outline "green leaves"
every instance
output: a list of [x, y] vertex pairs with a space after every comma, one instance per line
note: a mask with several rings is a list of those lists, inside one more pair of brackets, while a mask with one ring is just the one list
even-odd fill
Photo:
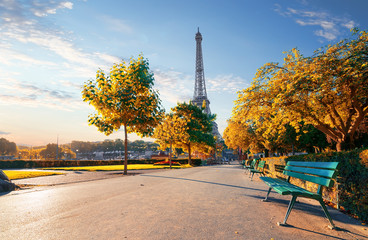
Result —
[[190, 155], [191, 147], [200, 152], [208, 152], [213, 149], [215, 142], [214, 136], [212, 134], [212, 121], [216, 115], [208, 115], [200, 108], [190, 103], [178, 103], [175, 107], [171, 109], [171, 113], [166, 115], [164, 120], [155, 130], [153, 137], [157, 139], [156, 141], [160, 144], [161, 148], [166, 148], [171, 141], [176, 148], [184, 148]]

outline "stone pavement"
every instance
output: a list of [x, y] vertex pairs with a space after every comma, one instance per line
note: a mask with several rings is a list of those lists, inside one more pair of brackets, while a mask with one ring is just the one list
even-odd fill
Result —
[[133, 176], [123, 176], [119, 173], [103, 172], [86, 173], [70, 172], [65, 176], [52, 176], [33, 179], [33, 184], [44, 185], [0, 195], [0, 216], [5, 220], [0, 226], [0, 239], [152, 239], [272, 239], [276, 240], [283, 239], [317, 239], [359, 239], [368, 240], [368, 229], [358, 221], [334, 209], [328, 209], [339, 231], [327, 229], [328, 222], [324, 217], [318, 202], [307, 199], [299, 199], [288, 220], [290, 227], [280, 227], [275, 224], [284, 218], [290, 196], [282, 196], [272, 192], [267, 203], [259, 201], [265, 196], [268, 188], [257, 176], [251, 181], [240, 165], [232, 164], [174, 170], [158, 170], [141, 172]]

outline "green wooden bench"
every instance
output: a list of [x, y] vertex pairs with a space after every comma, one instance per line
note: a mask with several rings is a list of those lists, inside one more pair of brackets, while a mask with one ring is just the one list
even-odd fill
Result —
[[[286, 181], [281, 179], [277, 179], [269, 177], [260, 177], [269, 187], [269, 189], [265, 199], [262, 201], [267, 201], [270, 193], [272, 189], [278, 193], [282, 195], [292, 195], [285, 217], [284, 222], [278, 222], [278, 226], [285, 226], [290, 213], [296, 201], [297, 197], [303, 197], [318, 200], [323, 210], [331, 225], [330, 224], [329, 228], [334, 229], [336, 228], [328, 211], [323, 201], [322, 196], [322, 192], [323, 186], [329, 187], [333, 187], [333, 181], [332, 179], [336, 177], [337, 173], [336, 169], [339, 163], [337, 162], [310, 162], [288, 161], [283, 172], [287, 177]], [[294, 185], [289, 182], [291, 177], [300, 179], [318, 184], [318, 188], [317, 192], [311, 192], [303, 188]]]
[[246, 161], [244, 160], [242, 160], [240, 164], [244, 167], [242, 168], [245, 168]]
[[263, 173], [265, 165], [265, 161], [259, 161], [257, 165], [257, 166], [252, 169], [249, 170], [251, 174], [251, 182], [253, 178], [253, 176], [255, 173], [265, 176], [264, 171]]
[[254, 169], [257, 162], [257, 159], [253, 159], [249, 165], [244, 165], [245, 170], [249, 171], [249, 173], [251, 169]]

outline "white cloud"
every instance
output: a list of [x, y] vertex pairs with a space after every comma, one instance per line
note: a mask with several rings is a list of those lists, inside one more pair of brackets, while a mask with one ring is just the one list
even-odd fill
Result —
[[[314, 31], [314, 34], [325, 39], [330, 41], [335, 39], [342, 34], [342, 31], [346, 28], [350, 29], [357, 25], [354, 21], [344, 17], [345, 18], [337, 17], [333, 16], [327, 12], [321, 11], [315, 11], [299, 10], [291, 8], [287, 8], [284, 12], [280, 5], [276, 3], [275, 7], [275, 11], [279, 13], [280, 15], [293, 18], [296, 23], [302, 26], [314, 26], [320, 28]], [[342, 26], [344, 29], [341, 29]]]
[[[5, 42], [9, 44], [0, 46], [0, 60], [7, 65], [17, 64], [19, 60], [25, 63], [41, 66], [66, 66], [65, 70], [60, 71], [65, 76], [67, 75], [75, 77], [88, 78], [93, 77], [95, 72], [98, 68], [109, 69], [113, 63], [120, 61], [117, 57], [105, 53], [93, 52], [87, 52], [79, 48], [70, 40], [66, 38], [67, 34], [59, 30], [54, 26], [45, 26], [42, 19], [36, 16], [53, 14], [59, 9], [72, 9], [73, 5], [70, 1], [32, 1], [26, 5], [21, 1], [0, 1], [0, 19], [6, 20], [0, 27], [0, 44]], [[28, 49], [39, 49], [46, 52], [53, 62], [37, 59], [40, 55], [30, 53], [19, 53], [12, 44], [21, 44]]]
[[209, 78], [207, 82], [209, 83], [206, 85], [208, 93], [209, 92], [224, 92], [235, 93], [240, 90], [246, 88], [247, 82], [246, 80], [242, 78], [237, 76], [233, 76], [232, 74], [227, 74], [229, 75], [219, 75], [213, 78]]
[[0, 79], [0, 87], [2, 91], [0, 95], [0, 103], [8, 105], [10, 104], [23, 105], [33, 107], [37, 107], [41, 106], [51, 108], [55, 108], [69, 111], [73, 109], [79, 109], [82, 105], [81, 96], [72, 91], [63, 90], [59, 90], [64, 89], [57, 86], [55, 86], [53, 90], [50, 86], [46, 87], [40, 87], [35, 84], [31, 83], [20, 82], [17, 80], [8, 78], [10, 79]]
[[11, 65], [17, 65], [26, 63], [27, 64], [33, 64], [45, 66], [54, 66], [57, 64], [47, 61], [39, 60], [32, 57], [31, 56], [8, 49], [0, 47], [0, 61], [2, 64]]
[[81, 90], [82, 86], [82, 84], [79, 84], [74, 82], [63, 80], [61, 80], [60, 83], [64, 86], [73, 88], [79, 91]]
[[170, 103], [175, 104], [178, 102], [188, 101], [192, 98], [193, 90], [190, 89], [190, 86], [194, 86], [194, 81], [192, 76], [181, 73], [173, 70], [163, 71], [159, 69], [153, 70], [155, 79], [156, 81], [155, 86], [159, 91], [161, 99]]
[[110, 64], [110, 66], [115, 63], [118, 63], [122, 60], [121, 59], [115, 56], [113, 56], [103, 53], [95, 53], [96, 57], [104, 61], [105, 62]]
[[60, 9], [61, 8], [65, 8], [72, 9], [73, 5], [73, 3], [71, 2], [63, 2], [59, 4]]
[[54, 66], [60, 64], [58, 57], [61, 57], [64, 64], [68, 66], [68, 72], [73, 72], [78, 74], [82, 77], [91, 77], [98, 68], [108, 69], [112, 64], [119, 61], [119, 58], [103, 53], [88, 53], [74, 46], [72, 42], [51, 31], [43, 31], [32, 26], [26, 32], [21, 29], [11, 29], [3, 34], [0, 38], [4, 38], [10, 42], [17, 41], [25, 45], [29, 48], [34, 49], [40, 48], [56, 56], [51, 60], [56, 62], [49, 62], [41, 60], [37, 60], [35, 57], [0, 47], [0, 52], [7, 52], [8, 54], [0, 56], [0, 59], [4, 60], [4, 63], [9, 64], [17, 64], [17, 59], [30, 64], [45, 66]]
[[54, 1], [45, 1], [41, 2], [37, 1], [33, 1], [32, 4], [31, 12], [36, 16], [38, 17], [42, 17], [46, 16], [50, 14], [56, 14], [56, 11], [59, 9], [67, 8], [68, 9], [72, 9], [73, 7], [73, 3], [71, 2], [66, 2], [68, 1], [58, 3]]
[[52, 0], [46, 1], [32, 1], [28, 4], [24, 4], [22, 1], [12, 0], [0, 2], [0, 19], [2, 19], [6, 22], [0, 28], [0, 41], [9, 42], [18, 41], [25, 44], [34, 44], [35, 46], [39, 46], [51, 51], [69, 62], [95, 67], [103, 62], [111, 63], [111, 61], [117, 61], [120, 59], [103, 53], [87, 53], [82, 50], [77, 48], [71, 41], [64, 37], [68, 35], [61, 31], [55, 30], [55, 26], [50, 27], [44, 26], [38, 17], [32, 17], [30, 13], [33, 13], [38, 16], [56, 13], [56, 9], [72, 9], [74, 3], [67, 1], [56, 1]]
[[321, 30], [318, 30], [314, 32], [315, 34], [316, 35], [324, 38], [328, 40], [332, 40], [336, 39], [336, 35], [335, 33]]
[[[180, 72], [172, 70], [163, 71], [159, 69], [155, 69], [154, 74], [156, 82], [156, 86], [160, 93], [161, 99], [169, 102], [173, 104], [180, 102], [186, 101], [187, 102], [193, 98], [194, 88], [194, 76], [190, 75], [186, 75]], [[217, 94], [229, 93], [233, 94], [242, 89], [247, 87], [247, 81], [240, 77], [230, 74], [226, 75], [219, 75], [212, 78], [206, 78], [206, 87], [207, 93], [219, 93]]]
[[342, 26], [348, 29], [354, 28], [356, 25], [356, 23], [355, 22], [351, 20], [352, 21], [345, 22], [341, 24]]

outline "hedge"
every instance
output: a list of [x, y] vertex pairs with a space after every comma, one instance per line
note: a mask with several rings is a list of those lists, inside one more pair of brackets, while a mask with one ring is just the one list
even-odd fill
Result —
[[[286, 157], [274, 158], [265, 158], [266, 162], [265, 173], [273, 177], [283, 178], [282, 170], [287, 161], [295, 161], [326, 162], [339, 161], [337, 182], [332, 188], [324, 190], [324, 198], [328, 201], [336, 205], [342, 210], [357, 217], [363, 221], [368, 222], [368, 149], [357, 149], [352, 151], [340, 152], [331, 152], [318, 154], [298, 155]], [[294, 179], [292, 183], [311, 190], [316, 190], [316, 185], [304, 182], [300, 180]]]
[[[85, 166], [89, 166], [112, 165], [121, 165], [125, 162], [121, 160], [0, 160], [0, 169], [9, 169], [30, 168], [34, 168], [57, 167], [66, 167]], [[148, 159], [146, 160], [128, 160], [128, 164], [153, 164], [162, 160]], [[197, 166], [201, 165], [201, 159], [192, 159], [192, 165]], [[174, 161], [178, 162], [181, 164], [187, 164], [189, 159], [175, 159]]]

